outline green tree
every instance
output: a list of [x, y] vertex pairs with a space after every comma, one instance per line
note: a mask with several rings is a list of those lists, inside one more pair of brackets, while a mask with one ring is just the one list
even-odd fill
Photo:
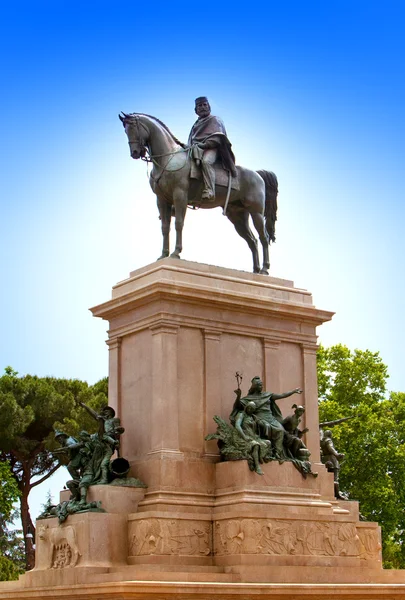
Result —
[[93, 386], [78, 380], [57, 379], [50, 377], [41, 378], [30, 375], [20, 377], [11, 367], [7, 367], [4, 374], [0, 379], [0, 459], [8, 463], [19, 491], [21, 516], [27, 561], [27, 568], [32, 568], [34, 560], [32, 546], [26, 534], [32, 534], [35, 542], [35, 528], [29, 510], [28, 497], [32, 488], [41, 484], [60, 467], [60, 462], [51, 452], [57, 445], [54, 439], [54, 428], [63, 427], [68, 434], [74, 434], [79, 430], [87, 427], [89, 431], [95, 431], [96, 425], [77, 404], [80, 400], [97, 408], [107, 403], [105, 379]]
[[[6, 524], [2, 529], [0, 536], [0, 555], [1, 559], [0, 570], [0, 580], [17, 579], [20, 574], [24, 573], [26, 562], [24, 542], [21, 529], [9, 528]], [[14, 512], [13, 520], [19, 516], [17, 511]]]
[[0, 528], [4, 522], [5, 523], [9, 522], [13, 513], [13, 505], [17, 500], [19, 495], [19, 491], [15, 480], [7, 462], [0, 462]]
[[320, 347], [318, 353], [318, 373], [320, 421], [328, 421], [350, 416], [356, 417], [332, 429], [335, 447], [346, 455], [340, 472], [340, 488], [349, 494], [350, 498], [359, 501], [362, 515], [368, 520], [376, 521], [382, 526], [383, 554], [385, 567], [405, 568], [405, 517], [403, 507], [405, 503], [405, 442], [402, 424], [405, 416], [405, 393], [392, 393], [387, 397], [387, 369], [378, 352], [357, 350], [351, 351], [341, 344], [328, 348]]
[[21, 556], [21, 549], [18, 544], [23, 540], [19, 536], [19, 532], [14, 530], [10, 531], [8, 526], [13, 523], [16, 513], [14, 509], [14, 503], [18, 500], [19, 492], [17, 484], [7, 462], [1, 462], [0, 465], [0, 581], [12, 579], [17, 579], [22, 570], [19, 560]]
[[14, 564], [11, 560], [4, 556], [0, 556], [0, 581], [16, 580], [22, 572]]

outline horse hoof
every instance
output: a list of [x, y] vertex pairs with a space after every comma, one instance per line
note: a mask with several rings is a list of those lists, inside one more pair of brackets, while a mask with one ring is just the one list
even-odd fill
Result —
[[262, 268], [259, 272], [260, 274], [269, 275], [269, 271], [268, 270], [263, 268], [263, 270]]
[[163, 253], [162, 255], [157, 258], [157, 260], [160, 260], [168, 257], [169, 256], [168, 252], [167, 254]]
[[174, 253], [173, 252], [170, 256], [170, 258], [179, 259], [180, 259], [180, 256], [178, 254]]

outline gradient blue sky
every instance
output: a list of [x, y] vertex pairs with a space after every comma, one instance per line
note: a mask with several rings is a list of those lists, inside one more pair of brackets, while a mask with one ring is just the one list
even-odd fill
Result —
[[[109, 299], [112, 285], [128, 276], [129, 271], [154, 261], [161, 251], [160, 227], [154, 198], [148, 186], [145, 163], [130, 160], [126, 138], [117, 116], [119, 110], [151, 113], [163, 120], [184, 141], [195, 118], [194, 97], [208, 95], [214, 112], [224, 119], [238, 162], [250, 168], [274, 170], [280, 182], [277, 242], [271, 249], [273, 275], [294, 280], [296, 285], [312, 291], [316, 306], [337, 312], [332, 322], [319, 329], [320, 341], [327, 345], [339, 343], [380, 352], [390, 371], [389, 389], [405, 391], [403, 357], [405, 285], [403, 275], [404, 240], [405, 90], [405, 2], [346, 1], [219, 3], [161, 2], [157, 3], [51, 1], [2, 3], [0, 8], [1, 124], [2, 139], [0, 163], [1, 215], [0, 225], [2, 342], [0, 349], [0, 366], [12, 365], [18, 372], [81, 378], [92, 383], [107, 374], [106, 324], [93, 318], [87, 308]], [[183, 258], [246, 270], [252, 269], [249, 249], [218, 210], [187, 213]]]

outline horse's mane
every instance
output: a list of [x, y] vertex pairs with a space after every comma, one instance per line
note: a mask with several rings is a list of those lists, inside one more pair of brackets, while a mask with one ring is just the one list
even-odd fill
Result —
[[139, 115], [148, 117], [154, 120], [162, 126], [170, 135], [175, 142], [181, 146], [181, 147], [186, 148], [187, 146], [176, 137], [171, 131], [168, 126], [159, 119], [151, 115], [144, 113], [130, 113], [128, 116], [132, 117], [133, 116]]

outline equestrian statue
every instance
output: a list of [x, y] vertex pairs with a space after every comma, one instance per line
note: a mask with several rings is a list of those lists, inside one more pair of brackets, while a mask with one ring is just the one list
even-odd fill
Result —
[[[141, 158], [154, 164], [150, 174], [150, 185], [156, 196], [162, 226], [163, 246], [161, 258], [169, 257], [169, 237], [171, 217], [175, 216], [176, 244], [170, 258], [179, 258], [182, 250], [182, 232], [187, 208], [223, 208], [223, 212], [233, 224], [238, 234], [247, 242], [253, 256], [253, 273], [269, 274], [269, 243], [275, 241], [275, 224], [277, 217], [277, 205], [278, 183], [274, 173], [264, 170], [254, 171], [235, 165], [235, 159], [223, 122], [211, 114], [211, 107], [206, 97], [198, 97], [195, 102], [195, 111], [198, 117], [192, 128], [187, 144], [180, 142], [163, 122], [153, 116], [142, 113], [120, 114], [120, 118], [128, 138], [131, 158], [137, 159]], [[263, 265], [261, 269], [257, 241], [249, 225], [249, 215], [258, 234], [263, 250]]]

